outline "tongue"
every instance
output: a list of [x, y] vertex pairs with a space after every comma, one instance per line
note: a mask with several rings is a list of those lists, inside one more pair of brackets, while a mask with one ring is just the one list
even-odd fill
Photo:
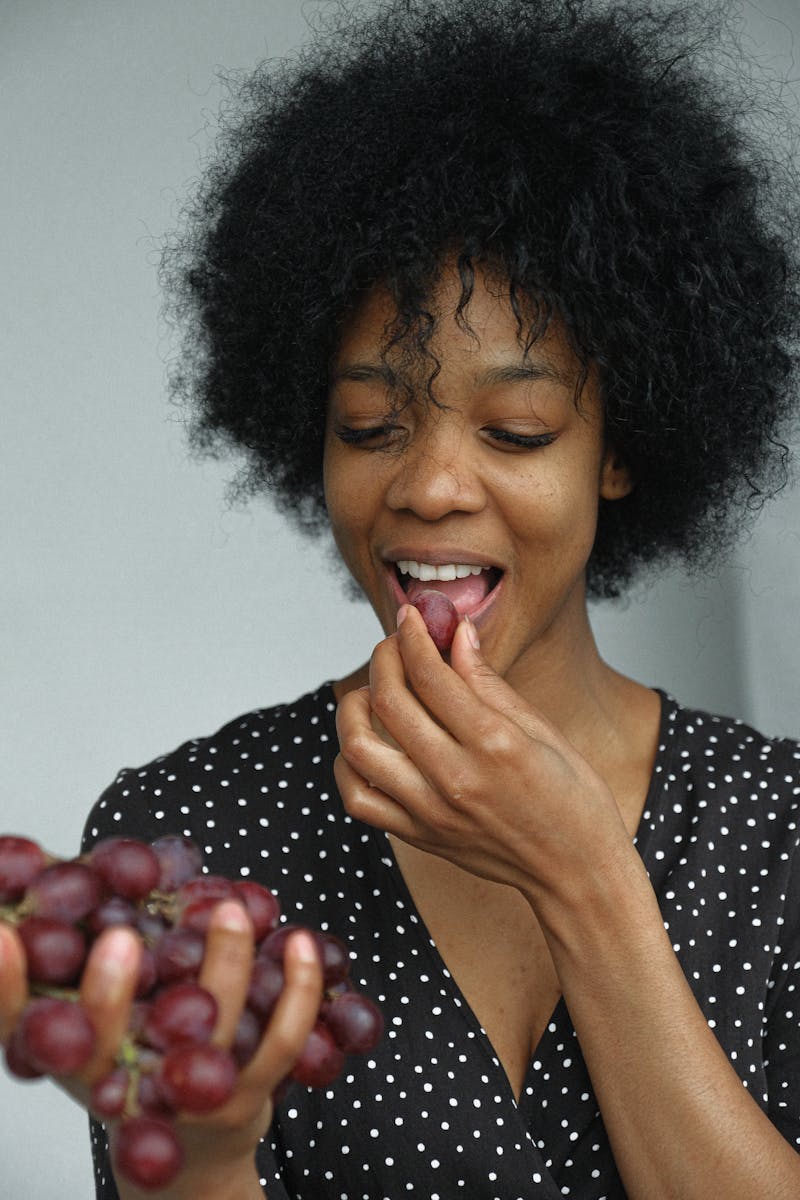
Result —
[[407, 591], [409, 602], [413, 602], [420, 593], [427, 590], [436, 590], [447, 596], [461, 615], [472, 612], [483, 600], [489, 591], [489, 573], [484, 571], [479, 575], [471, 575], [463, 579], [426, 581], [411, 579]]

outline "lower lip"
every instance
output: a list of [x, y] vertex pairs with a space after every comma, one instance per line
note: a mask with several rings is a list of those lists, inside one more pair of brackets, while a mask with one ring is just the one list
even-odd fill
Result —
[[[468, 614], [472, 622], [477, 626], [483, 626], [504, 587], [506, 575], [502, 574], [498, 583], [478, 606]], [[387, 572], [392, 595], [398, 609], [409, 602], [406, 594], [400, 585], [394, 567], [388, 567]], [[434, 579], [431, 583], [431, 588], [435, 589], [436, 582]]]

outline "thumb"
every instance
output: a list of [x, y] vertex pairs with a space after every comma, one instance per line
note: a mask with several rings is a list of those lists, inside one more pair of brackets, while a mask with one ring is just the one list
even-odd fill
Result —
[[493, 707], [506, 709], [514, 694], [512, 690], [490, 665], [481, 653], [478, 631], [469, 617], [465, 615], [460, 622], [456, 630], [450, 650], [450, 665], [480, 698]]
[[536, 712], [490, 664], [483, 656], [477, 631], [474, 624], [465, 615], [456, 630], [450, 652], [450, 665], [484, 704], [512, 720], [530, 736], [541, 737], [548, 723], [541, 713]]

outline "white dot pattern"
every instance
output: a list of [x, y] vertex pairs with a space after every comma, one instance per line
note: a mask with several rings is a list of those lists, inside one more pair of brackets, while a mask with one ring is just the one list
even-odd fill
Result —
[[[331, 931], [348, 941], [354, 957], [353, 982], [382, 1004], [388, 1033], [372, 1055], [349, 1059], [344, 1073], [330, 1089], [291, 1091], [258, 1151], [258, 1167], [268, 1200], [396, 1200], [406, 1195], [442, 1200], [544, 1200], [568, 1195], [580, 1200], [624, 1200], [625, 1195], [566, 1005], [559, 1002], [533, 1056], [518, 1104], [480, 1025], [446, 969], [413, 904], [384, 834], [355, 822], [344, 813], [331, 772], [336, 750], [333, 692], [328, 684], [291, 705], [256, 711], [139, 769], [125, 769], [95, 806], [86, 825], [85, 844], [121, 831], [149, 840], [165, 832], [184, 832], [203, 846], [210, 872], [259, 879], [278, 892], [286, 918]], [[660, 745], [637, 841], [678, 957], [698, 1003], [746, 1088], [792, 1145], [800, 1146], [800, 882], [797, 869], [800, 746], [787, 740], [769, 740], [738, 722], [684, 709], [663, 693]], [[97, 1197], [116, 1198], [102, 1126], [92, 1125]]]

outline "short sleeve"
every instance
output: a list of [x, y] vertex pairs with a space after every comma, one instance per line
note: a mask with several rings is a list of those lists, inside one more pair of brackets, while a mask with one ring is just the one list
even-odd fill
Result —
[[104, 791], [91, 810], [85, 822], [81, 846], [84, 854], [102, 839], [115, 836], [125, 836], [147, 842], [154, 840], [158, 835], [148, 804], [140, 800], [134, 802], [129, 784], [130, 771], [126, 769], [120, 773], [115, 781]]
[[[119, 1195], [111, 1168], [108, 1138], [104, 1125], [90, 1117], [90, 1134], [94, 1171], [96, 1200], [119, 1200]], [[292, 1200], [281, 1179], [281, 1175], [267, 1138], [258, 1148], [257, 1163], [262, 1185], [265, 1190], [265, 1200]]]
[[795, 847], [785, 898], [783, 922], [780, 927], [780, 942], [769, 984], [763, 1052], [768, 1088], [768, 1110], [771, 1120], [793, 1147], [800, 1150], [800, 849]]

